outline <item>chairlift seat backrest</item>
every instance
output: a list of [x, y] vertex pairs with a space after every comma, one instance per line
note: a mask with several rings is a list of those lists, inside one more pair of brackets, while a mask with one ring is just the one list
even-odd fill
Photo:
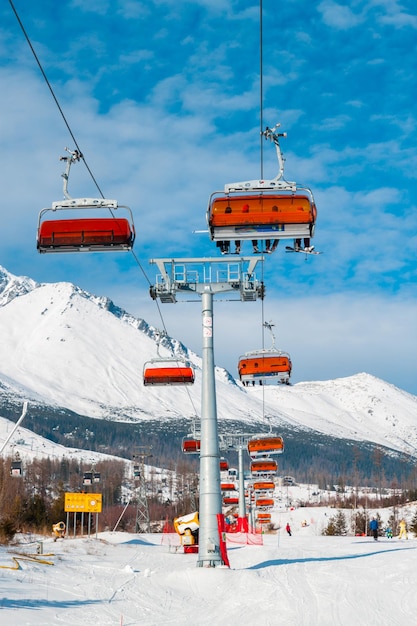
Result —
[[262, 457], [268, 457], [272, 455], [281, 454], [284, 449], [284, 442], [281, 436], [269, 435], [271, 436], [257, 437], [249, 440], [247, 446], [249, 456], [254, 459]]
[[227, 196], [214, 198], [211, 204], [209, 222], [210, 226], [238, 226], [261, 223], [266, 224], [278, 223], [283, 224], [299, 223], [312, 224], [315, 220], [315, 206], [307, 195], [275, 195], [257, 194], [259, 195]]
[[269, 238], [286, 239], [312, 236], [317, 215], [315, 204], [309, 193], [276, 194], [264, 193], [215, 196], [217, 193], [212, 194], [209, 205], [207, 218], [211, 239], [217, 241], [239, 239], [265, 239]]
[[272, 475], [276, 473], [278, 468], [278, 465], [276, 461], [272, 459], [258, 459], [252, 461], [250, 465], [250, 470], [253, 476], [263, 476]]
[[130, 223], [126, 218], [90, 218], [55, 220], [46, 220], [40, 223], [38, 231], [37, 249], [41, 252], [49, 252], [90, 251], [97, 250], [102, 251], [111, 250], [130, 250], [133, 246], [135, 235]]
[[196, 439], [185, 439], [182, 443], [182, 449], [183, 453], [188, 454], [196, 454], [200, 452], [200, 440]]
[[183, 363], [165, 361], [164, 363], [153, 362], [153, 363], [145, 364], [143, 378], [143, 382], [145, 386], [150, 385], [188, 385], [194, 383], [194, 371], [192, 367]]
[[292, 368], [292, 364], [289, 356], [278, 351], [269, 351], [269, 352], [250, 354], [242, 356], [239, 360], [238, 367], [239, 376], [241, 380], [251, 380], [261, 378], [278, 377], [282, 374], [290, 375]]

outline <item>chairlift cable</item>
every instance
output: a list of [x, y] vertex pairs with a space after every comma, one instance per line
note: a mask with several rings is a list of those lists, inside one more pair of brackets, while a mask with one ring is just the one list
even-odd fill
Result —
[[264, 144], [263, 139], [263, 76], [263, 0], [260, 0], [260, 23], [259, 36], [260, 48], [259, 52], [260, 60], [260, 91], [259, 95], [260, 99], [260, 173], [261, 179], [263, 179], [264, 165], [264, 161], [263, 156], [264, 152], [263, 148]]
[[[20, 27], [29, 46], [49, 90], [58, 109], [70, 135], [79, 154], [85, 165], [87, 170], [91, 177], [101, 197], [105, 199], [105, 197], [98, 183], [91, 170], [79, 145], [68, 121], [56, 95], [43, 67], [26, 30], [14, 5], [12, 0], [8, 0]], [[136, 254], [131, 250], [132, 255], [143, 274], [149, 286], [152, 284]], [[157, 302], [158, 311], [163, 323], [162, 315]]]
[[76, 147], [79, 152], [88, 172], [90, 175], [102, 198], [104, 198], [104, 196], [78, 144], [67, 119], [50, 83], [28, 35], [12, 1], [13, 0], [9, 0], [9, 3], [15, 15], [21, 29], [31, 50], [37, 64], [59, 111], [70, 135]]
[[[259, 95], [260, 101], [260, 173], [261, 179], [263, 179], [264, 171], [264, 145], [263, 138], [264, 140], [263, 129], [263, 102], [264, 98], [263, 87], [263, 0], [259, 0], [259, 7], [260, 11], [259, 16], [259, 52], [260, 74], [260, 91]], [[262, 337], [262, 349], [265, 349], [265, 328], [264, 324], [265, 320], [265, 315], [264, 298], [262, 298], [261, 305]], [[262, 389], [262, 416], [265, 420], [265, 390], [263, 384]], [[264, 284], [264, 265], [262, 262], [262, 281]]]
[[[75, 146], [88, 172], [100, 195], [104, 199], [105, 197], [91, 169], [88, 164], [72, 130], [70, 125], [44, 69], [36, 52], [33, 45], [14, 4], [12, 0], [8, 1], [36, 62], [61, 116]], [[132, 249], [130, 251], [136, 263], [143, 275], [149, 286], [151, 286], [151, 281], [147, 275], [142, 264], [137, 256]], [[164, 319], [158, 302], [155, 300], [158, 312], [164, 331], [168, 336]], [[189, 391], [187, 388], [187, 392], [195, 415], [197, 415], [196, 410]], [[109, 209], [112, 215], [114, 213]]]

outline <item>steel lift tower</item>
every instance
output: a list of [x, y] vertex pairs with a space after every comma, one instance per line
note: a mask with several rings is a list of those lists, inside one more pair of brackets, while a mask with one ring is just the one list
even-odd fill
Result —
[[137, 447], [137, 452], [133, 456], [133, 461], [137, 469], [134, 473], [135, 480], [138, 480], [138, 486], [136, 490], [137, 504], [135, 527], [135, 533], [150, 533], [150, 520], [147, 497], [146, 487], [145, 464], [146, 459], [150, 458], [154, 455], [151, 454], [151, 447], [142, 447]]
[[220, 534], [217, 517], [222, 514], [222, 507], [220, 483], [220, 460], [217, 415], [213, 337], [214, 332], [213, 317], [213, 301], [215, 295], [233, 292], [239, 295], [239, 300], [244, 302], [255, 301], [264, 296], [264, 286], [256, 277], [254, 272], [258, 262], [262, 262], [262, 257], [242, 257], [233, 260], [221, 258], [203, 258], [153, 259], [149, 261], [158, 267], [159, 273], [156, 278], [155, 285], [150, 287], [150, 294], [153, 299], [159, 298], [162, 303], [176, 303], [178, 294], [186, 294], [191, 302], [195, 300], [194, 294], [201, 296], [202, 308], [202, 376], [200, 465], [199, 550], [197, 565], [201, 567], [214, 567], [224, 565], [220, 548]]
[[[247, 449], [248, 442], [253, 436], [253, 434], [236, 434], [220, 434], [219, 437], [221, 450], [232, 450], [238, 452], [238, 475], [239, 493], [238, 516], [238, 530], [242, 532], [248, 532], [248, 524], [246, 514], [245, 494], [244, 473], [244, 463], [243, 454]], [[251, 523], [251, 527], [253, 527], [253, 523]]]

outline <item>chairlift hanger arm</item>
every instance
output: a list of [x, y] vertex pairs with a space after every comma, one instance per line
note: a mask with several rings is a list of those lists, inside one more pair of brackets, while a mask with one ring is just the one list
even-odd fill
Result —
[[274, 325], [272, 322], [267, 322], [265, 321], [263, 325], [266, 328], [270, 331], [272, 338], [272, 344], [271, 349], [274, 349], [275, 347], [275, 336], [272, 329]]
[[68, 152], [69, 156], [61, 156], [60, 160], [66, 162], [66, 167], [64, 173], [61, 175], [64, 180], [63, 185], [63, 189], [64, 197], [68, 200], [72, 199], [68, 192], [68, 181], [71, 167], [72, 163], [79, 161], [83, 156], [81, 152], [77, 150], [72, 151], [65, 147], [66, 152]]
[[276, 130], [280, 127], [280, 123], [278, 123], [271, 129], [267, 125], [265, 131], [261, 131], [261, 135], [263, 135], [266, 140], [271, 140], [275, 145], [278, 163], [278, 173], [275, 180], [278, 180], [282, 178], [284, 173], [284, 160], [280, 146], [279, 141], [279, 137], [287, 138], [287, 133], [277, 133]]
[[132, 213], [129, 207], [123, 205], [118, 205], [117, 200], [102, 198], [73, 198], [68, 191], [68, 184], [71, 166], [75, 163], [83, 159], [83, 154], [78, 150], [71, 151], [67, 146], [65, 149], [70, 156], [60, 156], [59, 159], [66, 162], [66, 166], [65, 170], [62, 174], [63, 182], [63, 193], [65, 200], [52, 203], [52, 211], [61, 208], [79, 208], [102, 207], [111, 209], [124, 208], [130, 212], [131, 219], [133, 223]]
[[283, 178], [284, 172], [284, 160], [279, 142], [279, 137], [286, 137], [287, 133], [280, 133], [276, 132], [280, 125], [278, 122], [272, 129], [267, 126], [265, 130], [260, 133], [267, 139], [271, 140], [274, 143], [278, 162], [278, 173], [275, 178], [268, 180], [252, 180], [234, 183], [226, 184], [224, 188], [225, 192], [227, 193], [235, 191], [248, 190], [270, 189], [288, 191], [296, 191], [297, 189], [296, 183], [287, 181]]

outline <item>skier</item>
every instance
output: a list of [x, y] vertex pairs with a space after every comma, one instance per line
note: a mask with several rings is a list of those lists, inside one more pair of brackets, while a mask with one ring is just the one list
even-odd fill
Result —
[[269, 254], [274, 252], [276, 249], [279, 243], [279, 240], [277, 239], [273, 240], [272, 241], [272, 247], [271, 244], [271, 240], [266, 240], [266, 245], [265, 252]]
[[393, 537], [393, 533], [391, 528], [389, 527], [387, 527], [385, 533], [387, 538], [392, 539]]
[[289, 536], [293, 535], [292, 534], [291, 532], [291, 528], [288, 522], [287, 522], [286, 526], [286, 530]]
[[369, 527], [372, 532], [375, 541], [376, 540], [378, 539], [378, 522], [376, 518], [374, 516], [370, 522]]
[[399, 523], [400, 530], [398, 539], [402, 539], [404, 536], [407, 540], [408, 539], [407, 528], [406, 520], [402, 519], [401, 520]]
[[303, 238], [304, 248], [302, 248], [301, 242], [301, 238], [298, 238], [294, 240], [294, 249], [297, 251], [303, 250], [307, 252], [310, 252], [314, 250], [314, 246], [310, 246], [310, 238], [308, 237]]

